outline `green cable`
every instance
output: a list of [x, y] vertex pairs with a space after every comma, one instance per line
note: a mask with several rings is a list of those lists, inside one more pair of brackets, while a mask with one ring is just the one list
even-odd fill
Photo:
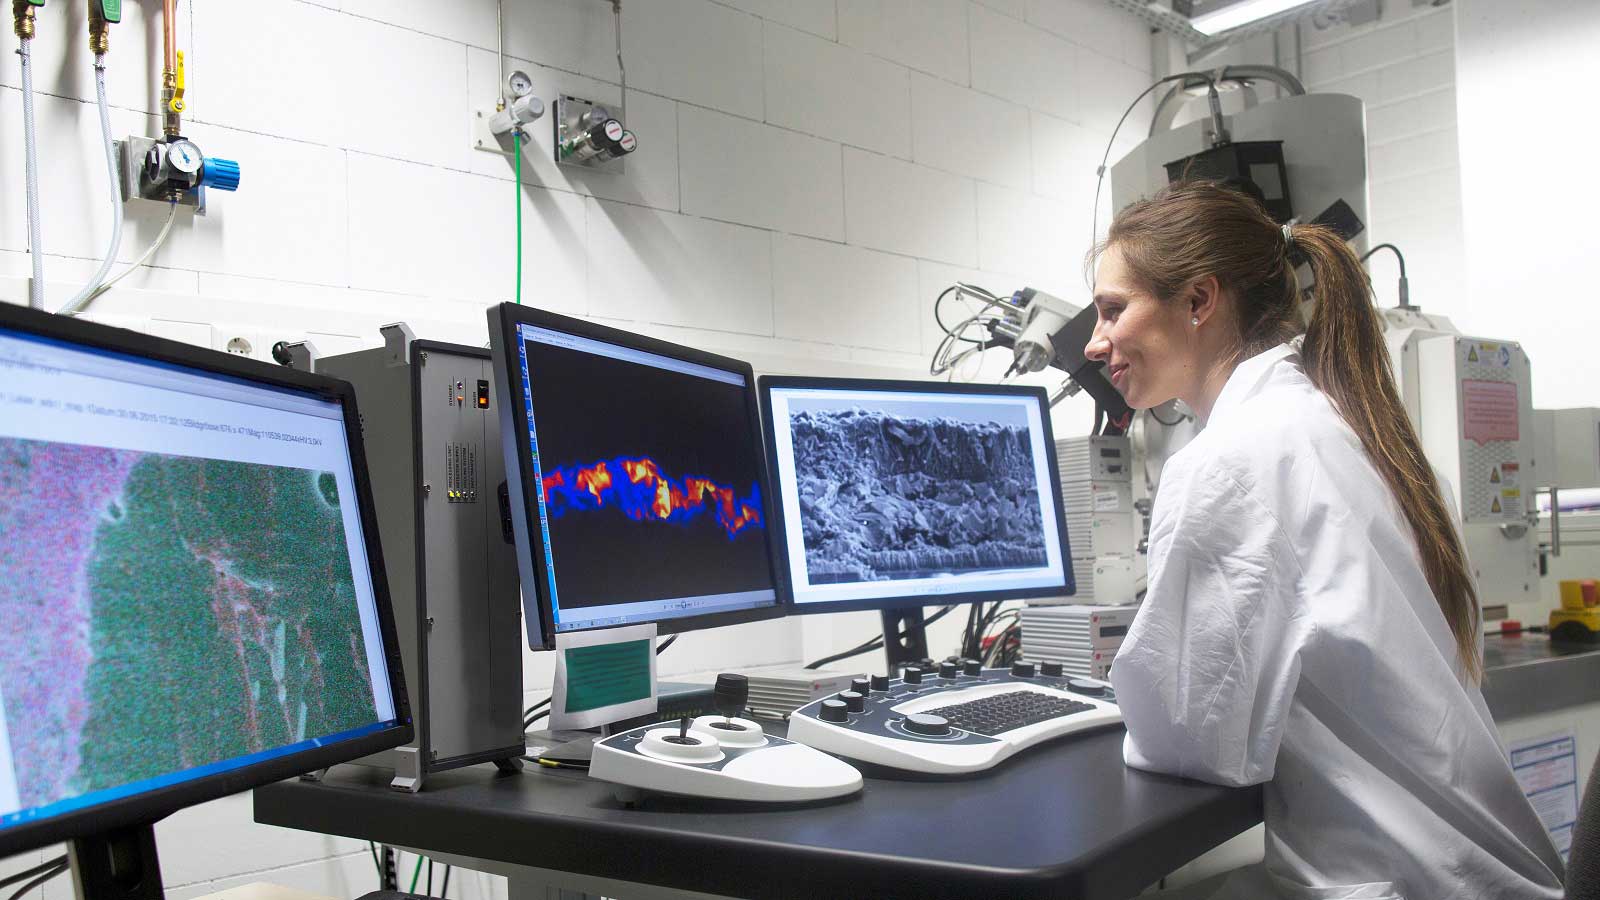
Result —
[[414, 893], [418, 882], [424, 858], [419, 854], [413, 874], [408, 893]]
[[520, 129], [513, 129], [514, 154], [515, 158], [516, 218], [516, 283], [515, 298], [517, 304], [521, 304], [522, 258], [521, 170]]

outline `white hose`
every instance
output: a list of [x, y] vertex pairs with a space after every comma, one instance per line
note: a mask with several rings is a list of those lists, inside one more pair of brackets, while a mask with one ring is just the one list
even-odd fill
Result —
[[113, 231], [109, 250], [99, 269], [86, 285], [59, 312], [63, 315], [75, 315], [87, 305], [91, 295], [100, 285], [115, 262], [120, 246], [123, 223], [121, 185], [117, 170], [115, 150], [109, 118], [105, 78], [105, 54], [96, 54], [95, 61], [97, 101], [105, 152], [112, 210]]
[[29, 306], [35, 309], [44, 309], [43, 246], [41, 236], [41, 220], [39, 196], [35, 117], [34, 113], [30, 38], [22, 38], [17, 52], [21, 60], [21, 76], [24, 130], [27, 210], [28, 220], [28, 243], [32, 267], [32, 277], [29, 294]]
[[169, 214], [163, 226], [154, 241], [139, 258], [126, 268], [97, 287], [85, 300], [85, 306], [109, 290], [119, 281], [145, 264], [165, 242], [174, 223], [178, 206], [177, 201], [170, 201]]

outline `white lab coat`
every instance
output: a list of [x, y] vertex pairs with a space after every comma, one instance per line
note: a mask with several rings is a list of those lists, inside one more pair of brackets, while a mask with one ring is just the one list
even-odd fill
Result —
[[1408, 523], [1353, 432], [1305, 375], [1296, 353], [1285, 344], [1241, 363], [1225, 386], [1202, 433], [1167, 464], [1152, 515], [1148, 595], [1113, 665], [1112, 677], [1126, 722], [1125, 759], [1129, 766], [1229, 785], [1265, 784], [1265, 863], [1238, 873], [1216, 897], [1560, 898], [1560, 858], [1513, 776], [1480, 691], [1466, 679], [1457, 661], [1455, 641], [1426, 581]]

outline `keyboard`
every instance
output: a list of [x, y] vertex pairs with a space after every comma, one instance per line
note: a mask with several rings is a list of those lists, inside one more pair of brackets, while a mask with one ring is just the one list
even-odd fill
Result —
[[1063, 698], [1024, 688], [988, 695], [974, 700], [927, 710], [925, 714], [944, 717], [952, 727], [976, 734], [992, 737], [1027, 726], [1039, 724], [1078, 713], [1094, 711], [1095, 707], [1091, 704]]
[[931, 673], [909, 668], [901, 679], [857, 679], [852, 690], [820, 699], [798, 709], [790, 716], [788, 739], [868, 766], [932, 775], [957, 776], [987, 770], [1027, 747], [1089, 730], [1115, 726], [1123, 721], [1108, 683], [1064, 676], [1056, 666], [1038, 668], [1025, 662], [1008, 669], [984, 669], [975, 664], [945, 665]]

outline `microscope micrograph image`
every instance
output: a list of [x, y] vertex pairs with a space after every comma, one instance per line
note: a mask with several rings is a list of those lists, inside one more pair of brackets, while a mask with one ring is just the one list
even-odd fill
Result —
[[331, 472], [25, 440], [0, 441], [0, 619], [0, 691], [22, 806], [31, 807], [372, 724], [377, 718], [335, 479]]
[[649, 457], [612, 459], [585, 466], [565, 466], [546, 471], [541, 480], [548, 515], [555, 519], [572, 512], [615, 508], [634, 521], [652, 521], [680, 527], [703, 517], [713, 518], [731, 540], [748, 528], [762, 527], [760, 491], [755, 484], [743, 498], [735, 489], [708, 478], [692, 476], [674, 478]]
[[1027, 419], [1018, 409], [950, 401], [933, 415], [851, 405], [841, 407], [795, 401], [790, 421], [808, 581], [814, 585], [935, 577], [979, 570], [1036, 568], [1048, 564]]

